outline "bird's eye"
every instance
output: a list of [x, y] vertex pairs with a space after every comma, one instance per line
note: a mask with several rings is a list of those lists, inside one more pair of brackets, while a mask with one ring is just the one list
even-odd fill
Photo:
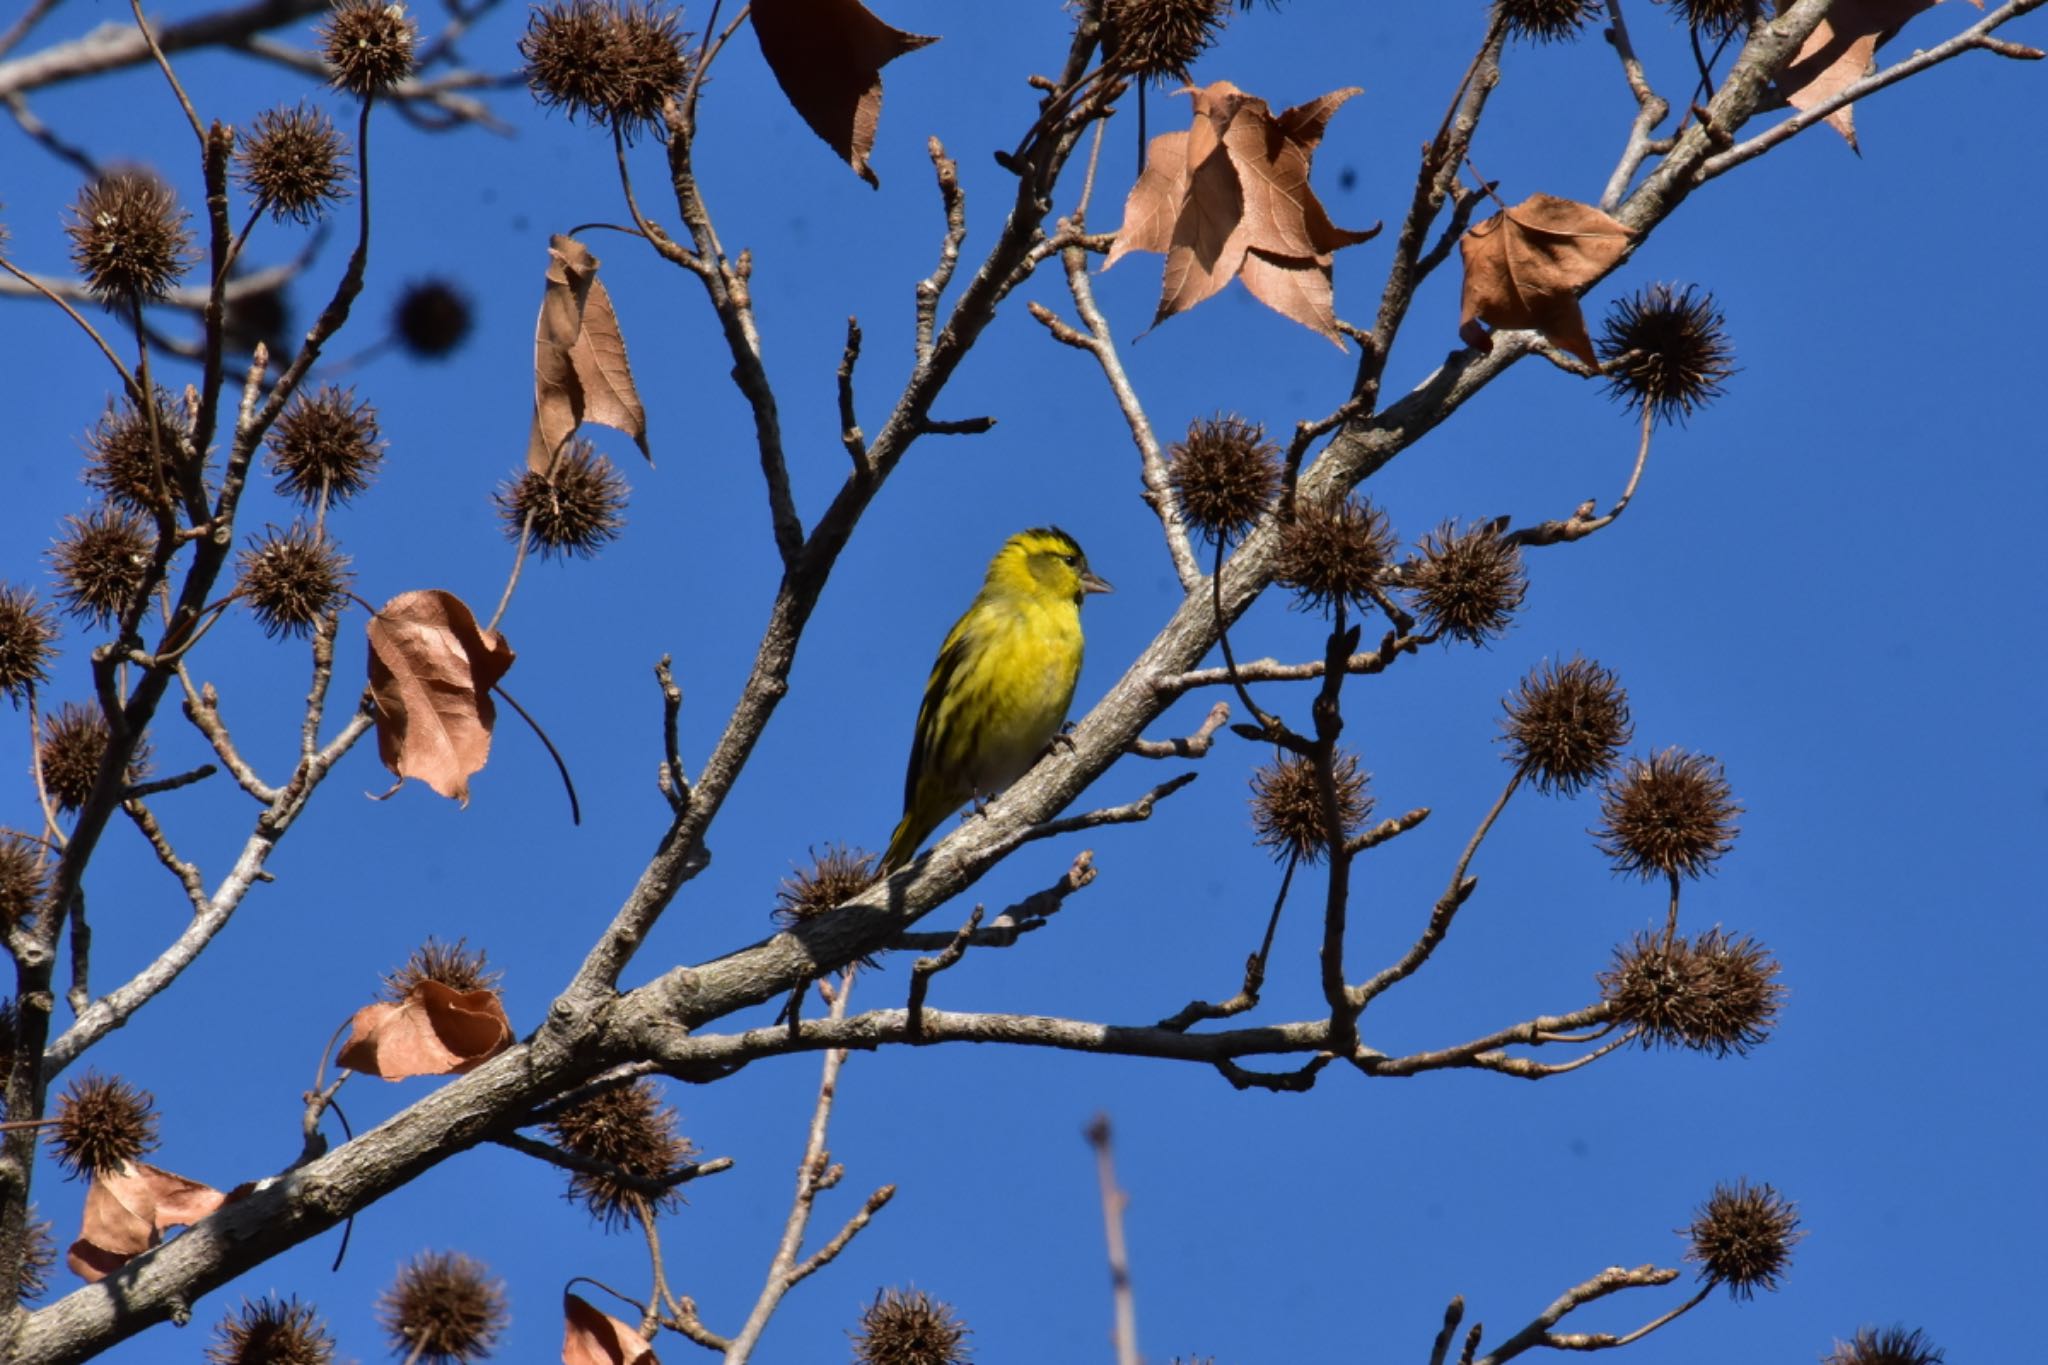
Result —
[[1068, 566], [1075, 566], [1077, 562], [1077, 557], [1071, 553], [1060, 556]]

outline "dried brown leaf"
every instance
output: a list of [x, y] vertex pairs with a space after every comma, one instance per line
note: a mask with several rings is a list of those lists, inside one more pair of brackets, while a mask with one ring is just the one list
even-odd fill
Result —
[[350, 1034], [337, 1057], [340, 1066], [393, 1081], [413, 1076], [463, 1074], [509, 1047], [514, 1035], [497, 992], [489, 987], [460, 992], [431, 979], [422, 979], [398, 1002], [379, 1001], [359, 1009], [352, 1019]]
[[209, 1186], [138, 1161], [92, 1180], [84, 1204], [80, 1236], [67, 1253], [67, 1266], [87, 1282], [95, 1282], [123, 1267], [128, 1261], [159, 1244], [165, 1230], [198, 1222], [226, 1202], [227, 1196]]
[[584, 422], [595, 422], [628, 433], [651, 463], [644, 408], [638, 396], [608, 290], [596, 276], [600, 262], [579, 240], [558, 234], [551, 237], [545, 288], [535, 334], [535, 413], [527, 460], [529, 469], [544, 475], [551, 469], [556, 453]]
[[442, 590], [419, 590], [393, 597], [368, 623], [370, 686], [376, 703], [379, 757], [398, 778], [418, 777], [438, 793], [467, 805], [469, 777], [487, 763], [496, 709], [488, 693], [512, 665], [516, 655], [500, 633], [481, 629], [466, 603]]
[[[1838, 0], [1777, 79], [1788, 105], [1803, 111], [1829, 99], [1875, 70], [1875, 49], [1895, 35], [1909, 19], [1943, 0]], [[1829, 114], [1824, 121], [1839, 132], [1854, 150], [1858, 145], [1851, 103]], [[1984, 0], [1970, 0], [1981, 11]]]
[[864, 181], [878, 188], [879, 180], [867, 160], [874, 143], [882, 99], [881, 68], [897, 57], [937, 41], [937, 36], [908, 33], [882, 21], [856, 0], [755, 0], [751, 10], [752, 23], [764, 56], [789, 101], [806, 122]]
[[1459, 241], [1465, 267], [1460, 334], [1468, 343], [1485, 350], [1491, 343], [1480, 322], [1498, 329], [1535, 329], [1561, 349], [1592, 365], [1598, 363], [1578, 304], [1577, 291], [1609, 270], [1626, 253], [1633, 231], [1593, 206], [1538, 193], [1470, 228]]
[[574, 1294], [564, 1294], [565, 1332], [562, 1354], [563, 1365], [660, 1365], [649, 1344], [634, 1328], [599, 1310]]
[[1105, 269], [1133, 250], [1157, 251], [1167, 256], [1154, 325], [1205, 300], [1238, 275], [1263, 303], [1343, 345], [1335, 321], [1330, 283], [1331, 253], [1370, 238], [1379, 228], [1358, 231], [1336, 228], [1309, 186], [1311, 158], [1332, 114], [1359, 90], [1338, 90], [1275, 116], [1263, 100], [1223, 81], [1191, 90], [1191, 129], [1151, 139], [1145, 168], [1127, 198], [1124, 221], [1115, 238]]

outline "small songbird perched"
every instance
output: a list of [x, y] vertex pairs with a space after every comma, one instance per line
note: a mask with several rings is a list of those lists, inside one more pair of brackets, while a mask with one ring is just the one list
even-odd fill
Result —
[[1085, 554], [1071, 536], [1056, 528], [1041, 526], [1013, 535], [990, 563], [982, 590], [946, 637], [929, 678], [919, 713], [905, 781], [905, 810], [881, 863], [884, 873], [902, 867], [941, 821], [971, 799], [995, 795], [1024, 773], [1046, 749], [1064, 723], [1082, 664], [1084, 642], [1078, 609], [1085, 594], [1111, 591], [1111, 585], [1090, 571]]

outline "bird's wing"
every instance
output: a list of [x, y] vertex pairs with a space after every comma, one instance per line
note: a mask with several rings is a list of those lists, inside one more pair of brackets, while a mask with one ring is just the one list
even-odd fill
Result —
[[906, 812], [915, 806], [921, 777], [938, 752], [945, 702], [970, 653], [968, 623], [972, 616], [971, 610], [951, 630], [933, 667], [920, 707], [912, 749], [906, 773], [904, 803]]

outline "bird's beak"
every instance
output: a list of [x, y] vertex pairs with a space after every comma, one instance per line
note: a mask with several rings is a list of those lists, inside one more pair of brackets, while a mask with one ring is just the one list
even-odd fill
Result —
[[1091, 571], [1084, 570], [1080, 577], [1080, 584], [1083, 593], [1109, 593], [1114, 591], [1111, 584]]

